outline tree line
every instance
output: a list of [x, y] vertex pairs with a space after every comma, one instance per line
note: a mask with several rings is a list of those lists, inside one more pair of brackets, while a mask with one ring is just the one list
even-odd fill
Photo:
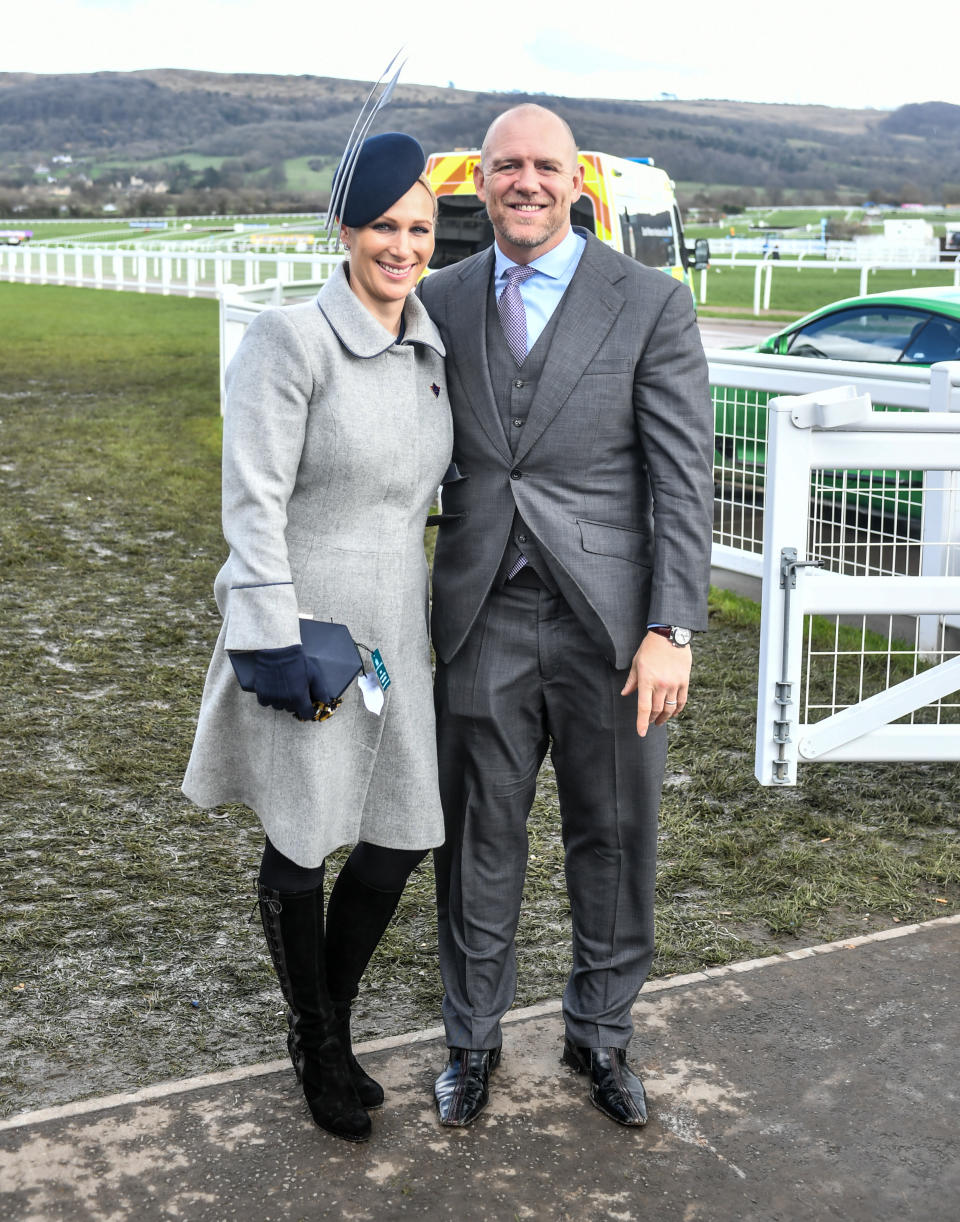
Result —
[[[952, 201], [960, 192], [960, 106], [935, 102], [906, 106], [892, 112], [843, 112], [858, 121], [837, 124], [828, 109], [700, 102], [637, 102], [472, 92], [401, 85], [391, 106], [390, 125], [414, 133], [428, 151], [477, 146], [490, 119], [509, 105], [526, 99], [550, 105], [569, 121], [581, 146], [625, 156], [652, 156], [674, 179], [698, 184], [713, 198], [717, 189], [792, 193], [885, 201]], [[69, 154], [78, 168], [78, 202], [97, 185], [96, 175], [83, 173], [82, 166], [105, 161], [135, 169], [150, 159], [176, 197], [198, 192], [267, 191], [283, 197], [284, 204], [303, 197], [285, 187], [283, 163], [293, 157], [332, 158], [341, 152], [357, 111], [363, 85], [324, 78], [238, 77], [158, 71], [154, 73], [109, 73], [38, 76], [0, 73], [0, 195], [21, 192], [35, 182], [35, 166], [56, 154]], [[220, 162], [194, 171], [185, 160], [188, 153]]]

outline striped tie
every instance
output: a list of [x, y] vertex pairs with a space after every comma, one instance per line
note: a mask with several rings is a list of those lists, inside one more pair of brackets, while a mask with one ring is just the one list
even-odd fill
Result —
[[498, 312], [508, 346], [518, 366], [522, 365], [528, 352], [526, 314], [520, 291], [520, 284], [534, 274], [536, 269], [526, 266], [512, 266], [505, 272], [506, 284], [500, 295], [497, 304]]
[[521, 552], [517, 559], [511, 567], [507, 575], [506, 581], [512, 580], [528, 563], [527, 557]]

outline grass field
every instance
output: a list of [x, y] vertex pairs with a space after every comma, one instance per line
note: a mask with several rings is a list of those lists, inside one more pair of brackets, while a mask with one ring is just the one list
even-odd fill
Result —
[[[254, 917], [254, 881], [262, 840], [256, 819], [240, 807], [204, 813], [179, 794], [209, 653], [219, 628], [210, 585], [225, 553], [219, 530], [219, 437], [216, 304], [207, 301], [0, 284], [4, 340], [0, 354], [0, 596], [5, 634], [0, 666], [0, 833], [4, 847], [0, 889], [0, 1112], [4, 1113], [283, 1055], [282, 1005]], [[710, 632], [696, 645], [692, 704], [674, 728], [662, 816], [656, 975], [695, 969], [960, 910], [960, 778], [955, 767], [928, 765], [809, 767], [795, 790], [762, 790], [752, 778], [753, 713], [758, 630], [757, 605], [714, 591]], [[357, 1025], [360, 1036], [395, 1033], [437, 1021], [439, 997], [431, 868], [427, 863], [412, 883], [363, 988]], [[519, 949], [521, 1004], [558, 995], [567, 970], [569, 929], [554, 779], [546, 767], [530, 823], [531, 855]]]

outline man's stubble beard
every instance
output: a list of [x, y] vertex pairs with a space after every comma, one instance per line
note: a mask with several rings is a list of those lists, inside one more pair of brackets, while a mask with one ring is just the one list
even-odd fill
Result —
[[527, 249], [532, 249], [545, 244], [559, 232], [563, 230], [570, 220], [569, 215], [555, 225], [550, 227], [547, 232], [533, 233], [521, 227], [517, 233], [512, 233], [505, 228], [499, 228], [494, 225], [496, 235], [515, 247]]

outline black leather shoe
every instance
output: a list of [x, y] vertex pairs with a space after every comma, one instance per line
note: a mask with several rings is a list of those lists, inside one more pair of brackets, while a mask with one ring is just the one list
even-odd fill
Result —
[[474, 1050], [453, 1047], [449, 1051], [448, 1064], [436, 1081], [434, 1091], [435, 1100], [441, 1125], [452, 1127], [463, 1127], [472, 1123], [488, 1103], [489, 1095], [488, 1085], [490, 1073], [498, 1066], [501, 1055], [501, 1046], [494, 1049]]
[[589, 1073], [591, 1078], [590, 1099], [599, 1110], [619, 1124], [639, 1128], [647, 1123], [646, 1097], [642, 1082], [627, 1065], [625, 1050], [617, 1048], [588, 1048], [575, 1045], [565, 1038], [562, 1062], [580, 1073]]

